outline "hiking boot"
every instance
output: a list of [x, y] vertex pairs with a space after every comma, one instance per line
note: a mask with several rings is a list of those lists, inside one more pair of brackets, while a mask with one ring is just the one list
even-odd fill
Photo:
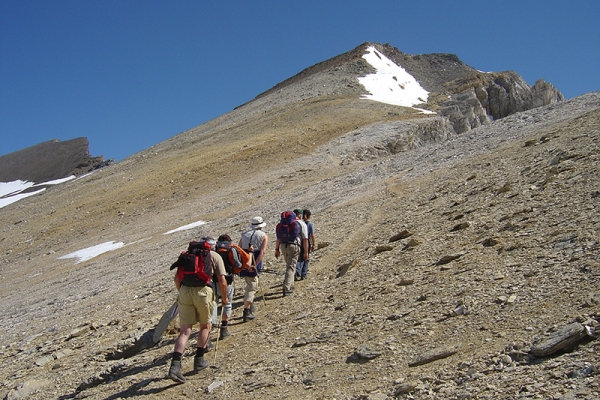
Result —
[[302, 279], [300, 275], [299, 274], [295, 274], [294, 279], [294, 281], [300, 281]]
[[206, 352], [209, 352], [215, 349], [215, 344], [211, 341], [209, 340], [206, 345]]
[[202, 357], [195, 357], [194, 360], [194, 373], [198, 373], [209, 366], [209, 362]]
[[169, 371], [168, 375], [168, 379], [169, 378], [176, 382], [181, 383], [185, 383], [185, 377], [182, 375], [181, 370], [181, 361], [179, 360], [172, 360]]
[[252, 315], [255, 311], [255, 308], [254, 303], [251, 303], [249, 309], [250, 309], [250, 313], [252, 313]]
[[283, 293], [284, 298], [285, 296], [289, 296], [293, 294], [294, 290], [293, 289], [289, 290], [285, 290], [284, 288]]
[[230, 336], [231, 336], [231, 334], [227, 327], [223, 327], [221, 328], [220, 329], [220, 334], [219, 339], [222, 340]]
[[246, 309], [246, 307], [243, 312], [243, 322], [246, 322], [255, 318], [255, 316], [252, 312], [250, 308]]

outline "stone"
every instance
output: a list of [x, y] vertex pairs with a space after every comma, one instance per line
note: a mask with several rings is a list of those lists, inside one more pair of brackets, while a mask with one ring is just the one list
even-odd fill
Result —
[[464, 255], [464, 253], [454, 253], [456, 254], [448, 255], [444, 256], [436, 262], [436, 265], [444, 265], [449, 263], [453, 261], [458, 259]]
[[389, 239], [390, 242], [393, 242], [398, 241], [409, 237], [413, 234], [411, 232], [407, 230], [404, 230], [396, 234]]
[[441, 359], [454, 355], [458, 352], [458, 348], [455, 346], [445, 346], [443, 347], [435, 348], [417, 357], [408, 363], [409, 367], [413, 367], [422, 365]]
[[540, 357], [552, 355], [560, 351], [569, 351], [585, 338], [587, 337], [585, 328], [581, 323], [575, 322], [565, 326], [557, 331], [550, 334], [546, 337], [536, 338], [532, 343], [530, 352], [532, 355]]

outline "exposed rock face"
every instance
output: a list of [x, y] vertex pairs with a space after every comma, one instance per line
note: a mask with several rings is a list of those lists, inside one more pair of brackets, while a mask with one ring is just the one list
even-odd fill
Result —
[[[556, 103], [564, 100], [562, 94], [550, 84], [542, 80], [538, 80], [534, 86], [530, 86], [516, 73], [510, 71], [501, 73], [478, 73], [465, 80], [454, 81], [447, 84], [450, 89], [458, 92], [449, 95], [449, 100], [439, 102], [439, 113], [449, 118], [455, 131], [459, 134], [486, 124], [492, 120], [501, 119], [517, 112], [525, 111], [533, 108]], [[430, 108], [433, 104], [428, 104]]]
[[40, 183], [62, 178], [72, 175], [80, 175], [112, 163], [112, 159], [105, 162], [103, 156], [93, 157], [89, 154], [89, 143], [87, 138], [82, 137], [66, 141], [52, 140], [18, 151], [0, 157], [0, 182], [8, 182], [19, 180]]

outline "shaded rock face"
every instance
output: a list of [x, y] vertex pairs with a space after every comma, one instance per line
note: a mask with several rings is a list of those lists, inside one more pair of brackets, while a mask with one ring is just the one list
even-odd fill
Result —
[[11, 182], [17, 180], [39, 183], [67, 177], [73, 175], [80, 175], [102, 167], [111, 164], [113, 160], [105, 161], [102, 156], [92, 157], [89, 153], [89, 143], [87, 138], [83, 137], [65, 141], [53, 140], [41, 143], [0, 157], [0, 182]]
[[449, 99], [438, 103], [440, 114], [449, 118], [454, 128], [455, 132], [459, 134], [486, 124], [493, 120], [504, 118], [515, 113], [542, 106], [553, 104], [564, 100], [563, 95], [553, 86], [543, 80], [538, 80], [532, 88], [518, 74], [509, 71], [500, 73], [477, 73], [465, 80], [454, 81], [448, 84], [452, 91], [459, 91], [449, 94]]

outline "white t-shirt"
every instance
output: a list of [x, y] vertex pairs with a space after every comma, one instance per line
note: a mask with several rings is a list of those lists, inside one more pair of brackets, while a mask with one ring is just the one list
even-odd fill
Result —
[[265, 232], [259, 229], [249, 230], [243, 233], [240, 240], [241, 246], [244, 250], [248, 250], [250, 243], [252, 246], [255, 251], [260, 249], [262, 245], [264, 238], [266, 234]]
[[308, 239], [308, 229], [306, 224], [303, 220], [299, 219], [298, 219], [295, 221], [299, 223], [301, 228], [300, 235], [297, 239], [296, 237], [296, 243], [301, 246], [303, 238], [304, 239]]

